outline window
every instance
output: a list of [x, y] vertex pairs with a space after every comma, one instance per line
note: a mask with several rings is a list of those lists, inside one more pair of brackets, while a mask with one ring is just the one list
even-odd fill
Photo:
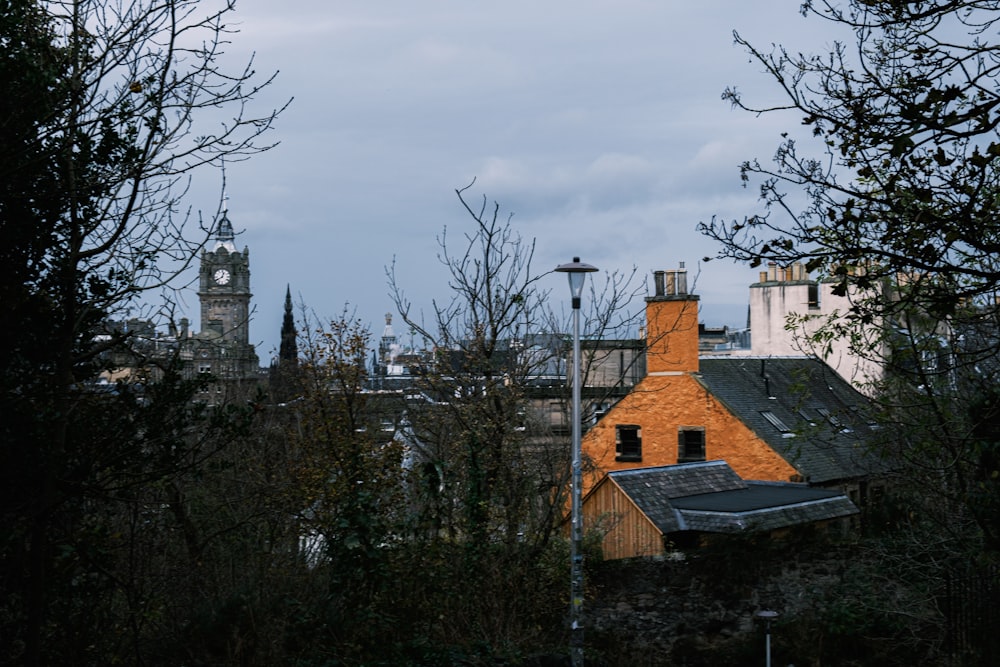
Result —
[[816, 408], [817, 412], [825, 418], [832, 425], [836, 427], [840, 427], [841, 423], [838, 417], [834, 414], [827, 408], [819, 407], [821, 408]]
[[640, 462], [642, 458], [641, 435], [641, 427], [634, 425], [618, 425], [616, 428], [616, 461]]
[[766, 420], [782, 434], [787, 434], [791, 433], [791, 429], [776, 415], [770, 411], [761, 411], [760, 414]]
[[679, 427], [678, 432], [678, 462], [682, 463], [685, 462], [704, 461], [706, 456], [705, 451], [705, 431], [704, 427]]
[[549, 425], [553, 433], [558, 434], [564, 434], [568, 432], [569, 428], [569, 419], [566, 414], [565, 407], [562, 403], [558, 401], [550, 402], [548, 411]]

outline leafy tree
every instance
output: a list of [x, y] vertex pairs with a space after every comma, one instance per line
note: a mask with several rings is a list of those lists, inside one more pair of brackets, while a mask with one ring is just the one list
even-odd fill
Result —
[[[0, 147], [6, 159], [0, 169], [0, 294], [13, 323], [0, 334], [0, 389], [3, 486], [2, 660], [18, 664], [114, 662], [121, 636], [139, 637], [139, 591], [115, 568], [116, 554], [128, 548], [114, 528], [123, 507], [137, 508], [141, 489], [199, 464], [232, 435], [225, 418], [190, 403], [198, 384], [182, 381], [168, 363], [163, 386], [98, 388], [95, 378], [110, 362], [109, 352], [129, 349], [129, 335], [105, 324], [138, 306], [143, 293], [163, 287], [194, 258], [208, 230], [191, 236], [179, 211], [190, 173], [228, 157], [238, 160], [270, 147], [260, 142], [278, 112], [251, 116], [247, 104], [270, 79], [258, 80], [250, 66], [231, 74], [219, 68], [232, 1], [211, 9], [193, 0], [144, 0], [140, 2], [3, 0], [0, 4], [0, 76], [6, 92], [0, 106]], [[233, 110], [226, 122], [209, 124], [216, 109]]]
[[813, 156], [786, 132], [770, 166], [752, 159], [741, 166], [744, 182], [758, 182], [765, 212], [730, 223], [718, 220], [702, 225], [703, 231], [721, 243], [720, 255], [755, 264], [771, 261], [784, 265], [799, 261], [835, 281], [841, 294], [854, 287], [862, 297], [905, 275], [909, 282], [894, 300], [875, 298], [858, 303], [858, 313], [892, 313], [915, 305], [935, 316], [952, 315], [960, 305], [992, 298], [998, 278], [996, 204], [1000, 147], [995, 109], [1000, 101], [995, 58], [1000, 45], [992, 38], [998, 4], [973, 0], [938, 0], [914, 2], [855, 1], [843, 3], [805, 1], [802, 13], [830, 23], [854, 39], [835, 42], [829, 54], [792, 53], [779, 46], [769, 52], [759, 50], [737, 34], [736, 39], [775, 81], [785, 101], [770, 107], [755, 107], [734, 87], [723, 94], [735, 107], [757, 113], [797, 111], [816, 142]]
[[997, 128], [999, 42], [995, 38], [998, 3], [958, 0], [906, 2], [856, 1], [841, 3], [810, 0], [802, 4], [802, 14], [826, 22], [849, 37], [824, 54], [793, 53], [779, 46], [764, 52], [737, 35], [736, 39], [775, 81], [784, 101], [769, 107], [756, 107], [733, 87], [723, 95], [737, 107], [754, 113], [795, 112], [812, 135], [812, 143], [786, 133], [770, 165], [752, 159], [741, 166], [744, 182], [758, 184], [764, 211], [730, 223], [715, 219], [700, 228], [721, 244], [719, 255], [754, 264], [803, 262], [850, 302], [850, 307], [820, 329], [817, 338], [848, 337], [855, 355], [876, 361], [884, 373], [871, 379], [870, 393], [879, 397], [886, 412], [881, 419], [896, 426], [887, 440], [891, 453], [937, 480], [931, 487], [945, 495], [949, 511], [970, 506], [970, 492], [987, 471], [976, 451], [977, 414], [971, 400], [996, 380], [998, 346], [997, 253], [1000, 137]]
[[366, 377], [365, 354], [371, 337], [365, 326], [344, 316], [307, 339], [302, 367], [303, 396], [296, 409], [295, 443], [300, 522], [305, 532], [318, 539], [313, 557], [330, 562], [337, 583], [331, 586], [345, 601], [339, 612], [345, 624], [350, 621], [359, 600], [367, 599], [380, 587], [384, 569], [380, 566], [385, 547], [396, 539], [401, 512], [402, 472], [400, 444], [392, 438], [392, 431], [383, 428], [378, 407], [364, 389]]
[[869, 379], [866, 389], [878, 404], [882, 450], [898, 468], [893, 499], [885, 499], [877, 514], [891, 526], [890, 534], [876, 543], [882, 563], [905, 562], [921, 567], [922, 581], [943, 585], [953, 567], [1000, 549], [995, 425], [1000, 313], [997, 296], [1000, 183], [1000, 75], [996, 32], [1000, 3], [975, 0], [922, 0], [915, 2], [805, 0], [800, 11], [811, 20], [824, 21], [845, 40], [834, 42], [827, 54], [796, 53], [779, 46], [762, 51], [737, 34], [736, 40], [774, 81], [782, 101], [769, 106], [756, 105], [734, 87], [723, 94], [737, 108], [755, 113], [795, 114], [811, 136], [805, 139], [789, 128], [770, 164], [751, 159], [740, 166], [744, 183], [758, 186], [763, 211], [732, 222], [714, 219], [700, 228], [720, 243], [719, 256], [752, 263], [804, 264], [850, 304], [819, 328], [812, 341], [823, 344], [835, 337], [846, 337], [855, 356], [874, 362], [882, 372]]

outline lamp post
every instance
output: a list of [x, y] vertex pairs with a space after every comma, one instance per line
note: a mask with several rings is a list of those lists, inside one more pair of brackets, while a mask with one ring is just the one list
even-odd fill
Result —
[[586, 273], [598, 271], [596, 267], [580, 262], [579, 257], [574, 257], [572, 262], [558, 266], [555, 270], [568, 274], [573, 310], [573, 372], [572, 395], [572, 456], [571, 479], [571, 533], [570, 646], [571, 659], [573, 667], [582, 667], [584, 663], [583, 648], [584, 648], [582, 619], [583, 587], [582, 522], [581, 506], [582, 490], [580, 388], [580, 311], [581, 299]]
[[778, 616], [777, 612], [770, 610], [761, 610], [756, 612], [755, 616], [765, 622], [765, 667], [771, 667], [771, 651], [770, 636], [771, 622]]

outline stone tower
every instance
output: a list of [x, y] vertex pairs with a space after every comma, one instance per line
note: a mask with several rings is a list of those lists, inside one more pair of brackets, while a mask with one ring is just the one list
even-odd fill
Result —
[[245, 247], [241, 253], [235, 249], [233, 229], [225, 211], [218, 224], [212, 249], [205, 249], [202, 254], [200, 271], [199, 296], [201, 308], [201, 330], [203, 334], [214, 334], [223, 341], [242, 346], [249, 346], [249, 306], [252, 295], [250, 289], [249, 250]]
[[220, 380], [241, 380], [256, 379], [259, 374], [259, 360], [249, 337], [250, 303], [251, 298], [250, 285], [249, 252], [248, 247], [238, 252], [235, 246], [233, 228], [225, 210], [208, 245], [202, 252], [200, 261], [198, 294], [201, 314], [201, 331], [185, 344], [191, 349], [197, 372], [210, 372]]

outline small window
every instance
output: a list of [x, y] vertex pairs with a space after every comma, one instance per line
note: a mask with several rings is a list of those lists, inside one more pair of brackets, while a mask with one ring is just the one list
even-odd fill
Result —
[[641, 432], [641, 427], [634, 425], [618, 425], [616, 428], [616, 461], [639, 462], [642, 460]]
[[678, 431], [679, 438], [678, 443], [678, 463], [688, 462], [704, 461], [706, 457], [705, 450], [705, 431], [704, 427], [680, 427]]
[[808, 287], [808, 307], [811, 309], [820, 309], [820, 294], [819, 285], [816, 283], [811, 283]]

